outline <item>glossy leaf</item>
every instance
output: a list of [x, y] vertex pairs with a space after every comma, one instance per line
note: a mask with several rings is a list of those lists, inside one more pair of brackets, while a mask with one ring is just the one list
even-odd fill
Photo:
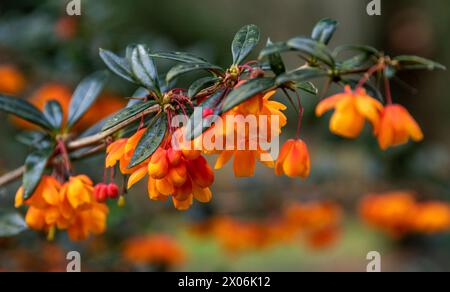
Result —
[[416, 56], [406, 55], [402, 55], [404, 56], [398, 56], [394, 58], [394, 60], [399, 62], [400, 68], [401, 69], [405, 69], [412, 70], [417, 69], [419, 70], [423, 69], [428, 70], [434, 70], [438, 69], [442, 70], [446, 70], [445, 66], [434, 61], [424, 58]]
[[188, 97], [191, 98], [195, 97], [200, 91], [209, 86], [211, 86], [221, 80], [220, 78], [216, 77], [205, 77], [200, 79], [199, 79], [193, 83], [192, 84], [189, 89], [188, 92]]
[[327, 72], [324, 71], [316, 68], [304, 68], [283, 74], [277, 77], [276, 82], [277, 85], [281, 85], [286, 83], [289, 82], [294, 82], [298, 83], [306, 81], [317, 78], [328, 76]]
[[[215, 93], [199, 106], [189, 120], [186, 127], [185, 138], [190, 141], [198, 137], [211, 127], [210, 126], [218, 117], [220, 113], [220, 109], [221, 99], [223, 96], [225, 89], [221, 89]], [[214, 113], [206, 118], [203, 117], [203, 109], [212, 109]]]
[[162, 142], [166, 134], [168, 126], [167, 116], [164, 112], [154, 117], [150, 123], [147, 127], [147, 129], [136, 147], [129, 166], [127, 168], [132, 168], [138, 165], [143, 162], [147, 159], [158, 149]]
[[257, 45], [259, 41], [260, 37], [260, 33], [259, 28], [255, 25], [246, 25], [239, 30], [235, 36], [232, 44], [233, 64], [237, 65], [242, 63], [245, 59]]
[[167, 73], [166, 80], [168, 82], [183, 74], [195, 71], [201, 70], [205, 70], [210, 71], [218, 75], [223, 75], [223, 71], [221, 67], [212, 64], [206, 63], [187, 63], [185, 64], [180, 64], [174, 67]]
[[311, 57], [321, 61], [326, 64], [330, 66], [334, 66], [334, 60], [330, 53], [324, 44], [323, 44], [311, 39], [303, 37], [297, 37], [289, 40], [286, 44], [293, 50], [301, 52]]
[[54, 129], [57, 130], [61, 129], [63, 123], [64, 117], [64, 115], [62, 107], [58, 101], [54, 100], [51, 100], [45, 104], [44, 114], [46, 118]]
[[[277, 76], [286, 72], [286, 68], [281, 55], [279, 52], [275, 52], [269, 55], [268, 55], [270, 67], [271, 69]], [[267, 47], [270, 47], [274, 45], [271, 41], [270, 38], [267, 43]]]
[[12, 114], [27, 121], [39, 126], [45, 129], [50, 129], [52, 128], [50, 124], [45, 117], [43, 113], [38, 110], [35, 106], [28, 102], [19, 98], [0, 95], [0, 111], [3, 111], [7, 113]]
[[224, 102], [221, 113], [227, 112], [245, 101], [259, 93], [267, 91], [276, 87], [275, 79], [266, 77], [264, 78], [258, 78], [252, 79], [241, 85], [233, 90], [227, 97]]
[[0, 238], [4, 238], [16, 236], [24, 231], [28, 228], [26, 223], [24, 219], [20, 214], [16, 212], [6, 211], [0, 210]]
[[355, 69], [353, 68], [359, 67], [363, 65], [370, 59], [370, 55], [367, 53], [361, 53], [340, 63], [338, 66], [339, 69], [344, 70]]
[[148, 50], [142, 45], [137, 45], [133, 51], [131, 55], [131, 65], [132, 71], [135, 77], [141, 84], [143, 86], [149, 89], [156, 89], [159, 93], [159, 86], [158, 75], [157, 70], [153, 61], [149, 54]]
[[259, 59], [262, 59], [276, 53], [282, 53], [292, 51], [292, 49], [284, 42], [276, 42], [278, 43], [273, 43], [267, 46], [260, 52]]
[[128, 119], [141, 113], [153, 106], [157, 105], [156, 101], [152, 100], [151, 101], [143, 102], [136, 103], [129, 107], [127, 107], [121, 110], [107, 121], [101, 130], [105, 131], [114, 127]]
[[296, 88], [306, 92], [313, 95], [317, 95], [318, 94], [318, 90], [316, 86], [313, 83], [309, 82], [297, 82], [299, 83], [295, 83]]
[[28, 199], [32, 196], [38, 185], [42, 177], [47, 164], [49, 159], [53, 153], [54, 147], [49, 146], [49, 147], [38, 150], [30, 154], [27, 158], [25, 162], [25, 171], [23, 177], [24, 196], [24, 200]]
[[38, 144], [42, 141], [47, 137], [47, 134], [43, 132], [37, 131], [33, 131], [29, 132], [24, 132], [20, 133], [15, 137], [18, 142], [27, 146], [34, 146]]
[[150, 53], [149, 56], [153, 58], [158, 58], [175, 61], [185, 63], [209, 63], [204, 59], [202, 58], [189, 53], [183, 52], [160, 52], [156, 53]]
[[354, 51], [364, 53], [366, 53], [370, 55], [378, 55], [381, 53], [375, 48], [370, 46], [364, 45], [343, 45], [338, 47], [333, 51], [333, 55], [336, 56], [343, 52], [348, 51]]
[[100, 50], [100, 56], [101, 58], [109, 69], [117, 75], [128, 81], [135, 83], [134, 77], [131, 70], [131, 67], [128, 62], [125, 58], [122, 58], [111, 52], [107, 50], [101, 49]]
[[97, 72], [83, 80], [78, 86], [73, 94], [69, 108], [68, 122], [67, 125], [70, 128], [76, 124], [79, 120], [89, 109], [96, 100], [99, 95], [103, 89], [107, 80], [108, 76], [107, 72]]
[[339, 23], [335, 20], [327, 18], [322, 20], [317, 24], [313, 30], [311, 38], [323, 44], [328, 44], [336, 30]]

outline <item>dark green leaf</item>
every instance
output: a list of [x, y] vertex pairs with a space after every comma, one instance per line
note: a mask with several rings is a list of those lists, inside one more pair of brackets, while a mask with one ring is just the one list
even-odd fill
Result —
[[370, 59], [370, 55], [367, 53], [362, 53], [355, 56], [340, 63], [338, 67], [342, 70], [347, 70], [362, 66], [364, 64]]
[[205, 59], [196, 56], [189, 53], [181, 52], [160, 52], [156, 53], [150, 53], [149, 56], [153, 58], [158, 58], [176, 61], [184, 63], [204, 63], [202, 62], [208, 63]]
[[133, 51], [131, 57], [131, 65], [132, 71], [137, 80], [141, 83], [141, 85], [149, 89], [156, 89], [159, 93], [159, 86], [158, 75], [157, 70], [153, 61], [149, 54], [148, 50], [142, 45], [137, 45]]
[[336, 30], [339, 23], [335, 20], [327, 18], [322, 20], [317, 24], [313, 30], [311, 38], [323, 44], [328, 44]]
[[16, 116], [41, 127], [45, 129], [50, 129], [52, 128], [50, 124], [45, 117], [43, 113], [38, 110], [35, 106], [28, 102], [19, 98], [0, 95], [0, 110], [5, 112]]
[[381, 53], [375, 48], [370, 46], [362, 45], [343, 45], [336, 48], [333, 53], [334, 56], [338, 56], [341, 53], [345, 51], [355, 51], [369, 54], [370, 55], [378, 55]]
[[67, 126], [70, 128], [81, 118], [92, 105], [94, 103], [101, 92], [105, 84], [108, 77], [107, 72], [97, 72], [88, 77], [81, 82], [76, 89], [72, 97], [69, 109], [68, 122]]
[[267, 91], [276, 87], [275, 79], [266, 77], [264, 78], [258, 78], [252, 79], [248, 81], [240, 86], [234, 89], [226, 98], [223, 105], [221, 113], [227, 112], [245, 101], [259, 93]]
[[400, 69], [415, 70], [415, 69], [419, 70], [423, 69], [428, 70], [434, 70], [438, 69], [442, 70], [446, 70], [446, 67], [443, 65], [431, 60], [416, 56], [405, 55], [401, 56], [398, 56], [394, 58], [394, 60], [399, 62], [400, 68]]
[[16, 140], [20, 143], [21, 143], [27, 146], [34, 146], [36, 145], [44, 139], [47, 135], [46, 133], [37, 131], [34, 131], [30, 132], [26, 132], [20, 133], [16, 136]]
[[278, 43], [273, 43], [269, 46], [267, 46], [260, 52], [259, 59], [262, 59], [273, 54], [280, 53], [282, 53], [292, 51], [292, 49], [284, 42], [276, 42]]
[[205, 70], [210, 71], [218, 75], [223, 75], [223, 71], [221, 67], [207, 63], [187, 63], [185, 64], [180, 64], [174, 67], [168, 72], [166, 77], [166, 81], [169, 82], [179, 76], [186, 73], [199, 70]]
[[16, 212], [6, 211], [0, 210], [0, 238], [5, 238], [15, 236], [21, 233], [27, 229], [27, 225], [24, 219], [21, 215]]
[[151, 107], [156, 105], [156, 101], [152, 100], [150, 101], [144, 102], [140, 102], [132, 105], [132, 106], [125, 108], [120, 111], [108, 120], [103, 127], [102, 130], [105, 131], [114, 127], [126, 120], [130, 118], [143, 112]]
[[246, 25], [239, 30], [235, 36], [232, 44], [233, 64], [238, 65], [242, 63], [245, 59], [257, 45], [259, 41], [260, 37], [260, 33], [259, 28], [255, 25]]
[[313, 83], [309, 82], [297, 82], [299, 83], [295, 83], [296, 88], [297, 88], [311, 94], [316, 95], [318, 94], [318, 90]]
[[304, 68], [283, 74], [277, 77], [276, 82], [277, 85], [281, 85], [286, 83], [289, 82], [293, 82], [298, 83], [306, 81], [317, 78], [328, 76], [328, 73], [322, 70], [315, 68]]
[[193, 83], [192, 84], [189, 89], [188, 93], [188, 97], [191, 98], [195, 97], [200, 91], [209, 86], [213, 85], [222, 79], [218, 78], [219, 77], [205, 77], [200, 79], [199, 79]]
[[127, 168], [132, 168], [138, 165], [143, 162], [153, 154], [158, 148], [161, 144], [166, 134], [168, 125], [167, 116], [164, 112], [154, 117], [148, 126], [147, 129], [136, 147], [132, 158], [130, 164]]
[[55, 147], [48, 147], [36, 151], [30, 154], [27, 158], [25, 162], [25, 171], [23, 177], [24, 196], [24, 200], [28, 199], [32, 196], [38, 185], [42, 177], [47, 164], [49, 159], [53, 153]]
[[330, 66], [334, 66], [334, 60], [330, 53], [324, 44], [323, 44], [311, 39], [303, 37], [298, 37], [288, 40], [287, 45], [292, 49], [301, 52], [311, 57], [321, 61], [326, 64]]
[[61, 129], [63, 123], [64, 115], [62, 107], [58, 101], [54, 100], [51, 100], [46, 103], [45, 107], [44, 114], [46, 118], [54, 129], [57, 130]]
[[135, 83], [134, 77], [132, 73], [131, 68], [127, 60], [118, 56], [111, 52], [103, 49], [100, 49], [100, 56], [101, 58], [109, 69], [117, 75], [131, 82]]
[[[221, 89], [215, 93], [204, 102], [198, 107], [194, 110], [194, 114], [190, 118], [188, 122], [186, 127], [185, 138], [190, 141], [198, 137], [210, 128], [210, 127], [218, 117], [220, 113], [220, 107], [217, 106], [221, 103], [225, 89]], [[203, 109], [212, 109], [215, 113], [203, 119]]]
[[[286, 72], [286, 68], [281, 55], [279, 52], [275, 52], [269, 55], [269, 61], [270, 67], [272, 70], [277, 76]], [[274, 46], [274, 45], [269, 38], [267, 43], [267, 47], [269, 47]]]

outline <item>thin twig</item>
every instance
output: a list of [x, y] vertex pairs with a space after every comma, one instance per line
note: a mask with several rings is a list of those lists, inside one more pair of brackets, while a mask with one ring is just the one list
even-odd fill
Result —
[[[156, 112], [160, 110], [160, 105], [155, 105], [142, 113], [138, 115], [136, 115], [105, 131], [91, 136], [76, 140], [72, 141], [67, 144], [67, 148], [70, 153], [76, 150], [90, 146], [100, 143], [102, 143], [95, 148], [78, 157], [75, 157], [75, 159], [81, 159], [96, 153], [102, 149], [103, 149], [105, 145], [102, 141], [136, 121], [140, 119], [142, 115], [147, 115], [151, 113]], [[0, 177], [0, 187], [8, 184], [20, 179], [25, 171], [25, 166], [22, 166], [12, 171], [7, 173]]]

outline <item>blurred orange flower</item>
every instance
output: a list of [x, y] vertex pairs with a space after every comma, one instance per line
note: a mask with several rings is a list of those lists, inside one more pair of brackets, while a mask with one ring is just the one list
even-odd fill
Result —
[[382, 112], [381, 117], [381, 122], [377, 134], [380, 147], [385, 150], [392, 146], [401, 145], [407, 143], [410, 138], [417, 142], [423, 140], [424, 136], [419, 126], [415, 120], [403, 106], [395, 104], [391, 104], [386, 106]]
[[124, 243], [123, 254], [124, 259], [129, 262], [138, 265], [150, 265], [163, 266], [167, 268], [182, 264], [186, 258], [185, 252], [178, 242], [168, 236], [160, 234], [162, 235], [152, 235], [133, 238], [129, 239]]
[[[124, 106], [124, 102], [119, 99], [119, 97], [110, 94], [106, 94], [101, 96], [75, 126], [75, 131], [81, 131], [86, 129], [113, 113], [120, 110]], [[43, 110], [47, 102], [51, 100], [57, 100], [61, 105], [64, 112], [64, 119], [66, 122], [72, 95], [72, 89], [65, 85], [58, 83], [47, 83], [36, 90], [29, 100], [34, 105], [41, 110]], [[27, 129], [34, 129], [33, 125], [25, 121], [15, 117], [12, 118], [14, 123], [20, 127]]]
[[316, 115], [320, 117], [326, 112], [335, 109], [335, 111], [330, 122], [330, 131], [338, 135], [348, 138], [355, 138], [359, 136], [364, 127], [365, 119], [369, 120], [375, 130], [378, 129], [380, 118], [380, 113], [384, 106], [378, 101], [367, 94], [364, 88], [359, 88], [353, 91], [350, 86], [347, 85], [344, 92], [325, 99], [319, 103], [316, 109]]
[[401, 237], [410, 233], [424, 233], [428, 234], [441, 232], [450, 230], [450, 204], [441, 202], [417, 202], [412, 193], [406, 192], [391, 192], [386, 194], [376, 195], [369, 195], [362, 199], [359, 209], [360, 214], [364, 221], [394, 237]]
[[47, 233], [50, 239], [53, 239], [56, 229], [63, 230], [67, 230], [70, 238], [75, 241], [84, 240], [88, 238], [90, 234], [98, 235], [103, 233], [106, 229], [106, 222], [108, 211], [106, 205], [97, 203], [94, 198], [92, 182], [88, 177], [84, 176], [71, 177], [68, 182], [62, 184], [54, 178], [50, 176], [44, 176], [31, 198], [25, 201], [23, 199], [24, 190], [21, 186], [16, 195], [16, 208], [26, 205], [29, 206], [26, 216], [26, 222], [29, 227], [36, 230], [41, 230]]
[[18, 68], [13, 65], [0, 65], [0, 93], [16, 96], [24, 91], [26, 84], [25, 78]]
[[280, 154], [277, 160], [275, 165], [275, 169], [276, 175], [280, 176], [284, 174], [292, 178], [296, 177], [307, 178], [310, 174], [310, 159], [308, 150], [307, 146], [301, 139], [293, 140], [293, 139], [286, 142], [281, 149]]

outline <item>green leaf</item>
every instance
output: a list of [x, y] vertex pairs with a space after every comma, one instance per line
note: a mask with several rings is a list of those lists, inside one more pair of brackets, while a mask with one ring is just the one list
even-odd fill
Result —
[[53, 153], [54, 149], [53, 145], [49, 145], [49, 147], [38, 150], [30, 154], [27, 158], [25, 162], [25, 171], [23, 177], [24, 196], [24, 200], [28, 199], [32, 196], [38, 185], [42, 177], [47, 164], [49, 159]]
[[273, 43], [269, 46], [270, 45], [267, 46], [260, 52], [259, 59], [262, 59], [276, 53], [282, 53], [292, 51], [292, 49], [284, 42], [276, 42], [278, 43]]
[[423, 70], [421, 69], [430, 70], [434, 70], [438, 69], [442, 70], [446, 70], [445, 66], [441, 64], [431, 60], [417, 56], [405, 55], [401, 55], [403, 56], [398, 56], [393, 59], [394, 60], [399, 62], [400, 68], [400, 69], [413, 70]]
[[51, 100], [46, 103], [44, 111], [44, 114], [46, 118], [54, 129], [57, 130], [61, 129], [63, 123], [64, 117], [64, 115], [62, 107], [58, 101], [54, 100]]
[[117, 75], [128, 81], [135, 83], [134, 77], [132, 73], [131, 68], [126, 59], [122, 58], [111, 52], [107, 50], [101, 49], [100, 50], [100, 56], [101, 58], [109, 69]]
[[28, 229], [27, 225], [24, 219], [21, 215], [16, 212], [6, 211], [0, 210], [0, 238], [4, 238], [16, 236], [17, 235]]
[[334, 60], [330, 53], [324, 44], [323, 44], [311, 39], [303, 37], [297, 37], [289, 40], [286, 44], [292, 49], [301, 52], [311, 57], [321, 61], [326, 64], [330, 66], [334, 66]]
[[47, 120], [42, 112], [30, 103], [24, 100], [15, 97], [11, 97], [2, 95], [0, 95], [0, 110], [5, 112], [16, 116], [41, 127], [45, 129], [50, 129], [52, 128], [50, 124]]
[[103, 127], [101, 131], [105, 131], [110, 129], [116, 126], [126, 120], [143, 112], [151, 107], [157, 105], [156, 101], [152, 100], [150, 101], [144, 102], [140, 102], [132, 105], [132, 106], [125, 108], [121, 110], [107, 121]]
[[286, 83], [289, 82], [293, 82], [298, 83], [306, 81], [317, 78], [328, 76], [328, 73], [322, 70], [315, 68], [302, 68], [297, 70], [283, 74], [277, 77], [276, 82], [277, 85], [281, 85]]
[[340, 63], [338, 67], [342, 70], [347, 70], [362, 66], [364, 64], [370, 59], [370, 55], [367, 53], [361, 53]]
[[265, 78], [258, 78], [252, 79], [248, 81], [240, 86], [236, 88], [229, 94], [225, 100], [222, 108], [221, 113], [227, 112], [245, 101], [259, 93], [267, 91], [276, 87], [275, 78], [263, 77]]
[[239, 30], [235, 36], [232, 44], [233, 64], [238, 65], [242, 63], [245, 59], [257, 45], [259, 41], [260, 37], [260, 33], [259, 28], [255, 25], [246, 25]]
[[336, 30], [338, 25], [337, 21], [332, 19], [326, 18], [318, 22], [318, 23], [313, 30], [311, 38], [315, 40], [326, 45], [328, 44]]
[[193, 83], [192, 84], [189, 89], [188, 93], [188, 97], [191, 98], [195, 97], [200, 91], [209, 86], [211, 86], [217, 83], [217, 82], [221, 80], [221, 78], [215, 77], [205, 77], [200, 79], [199, 79]]
[[131, 65], [132, 71], [137, 80], [141, 83], [141, 85], [149, 89], [156, 89], [159, 93], [159, 86], [158, 75], [157, 70], [153, 61], [149, 54], [148, 50], [142, 45], [137, 45], [133, 51], [131, 55]]
[[76, 89], [72, 97], [69, 109], [68, 122], [67, 127], [70, 128], [76, 124], [79, 120], [86, 112], [92, 105], [96, 100], [98, 96], [101, 92], [105, 84], [108, 77], [107, 72], [97, 72], [88, 77], [81, 82]]
[[317, 95], [318, 94], [318, 90], [316, 86], [313, 83], [309, 82], [297, 82], [299, 83], [295, 83], [296, 88], [306, 92], [313, 95]]
[[28, 132], [24, 132], [20, 133], [15, 137], [18, 142], [27, 146], [34, 146], [40, 143], [44, 138], [48, 137], [46, 133], [38, 131], [32, 131]]
[[[190, 118], [186, 127], [185, 138], [190, 141], [198, 137], [211, 127], [210, 126], [218, 117], [220, 113], [220, 106], [218, 106], [221, 102], [225, 89], [221, 89], [215, 93], [204, 102], [198, 107], [194, 110], [194, 114]], [[203, 110], [208, 108], [209, 109], [213, 109], [214, 114], [207, 117], [203, 119]]]
[[159, 52], [157, 53], [150, 53], [149, 56], [153, 58], [159, 58], [163, 59], [176, 61], [184, 63], [204, 63], [202, 62], [208, 63], [205, 59], [201, 58], [189, 53], [181, 52]]
[[377, 56], [381, 53], [375, 48], [370, 46], [364, 45], [343, 45], [338, 47], [333, 51], [333, 55], [336, 56], [337, 56], [343, 52], [350, 51], [354, 51], [362, 53], [366, 53], [370, 56], [374, 55]]
[[[269, 61], [270, 67], [272, 70], [277, 76], [286, 72], [286, 68], [281, 55], [279, 52], [275, 52], [267, 56], [269, 56]], [[274, 45], [269, 38], [266, 46], [269, 47], [274, 46]]]
[[151, 156], [158, 148], [161, 144], [166, 134], [168, 126], [167, 116], [164, 112], [154, 117], [148, 126], [145, 132], [137, 145], [132, 158], [128, 167], [128, 168], [132, 168], [138, 165], [143, 162]]
[[167, 73], [166, 77], [166, 81], [169, 82], [179, 76], [186, 73], [199, 70], [207, 70], [221, 76], [223, 75], [223, 70], [221, 67], [207, 63], [188, 63], [184, 64], [180, 64], [174, 67]]

